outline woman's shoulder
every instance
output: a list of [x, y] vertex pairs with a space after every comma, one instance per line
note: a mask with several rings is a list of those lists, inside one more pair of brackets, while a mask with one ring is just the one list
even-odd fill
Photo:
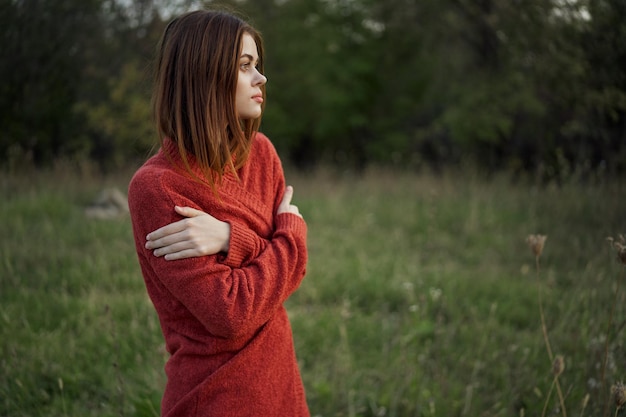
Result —
[[265, 134], [261, 132], [256, 132], [253, 141], [253, 147], [258, 149], [257, 150], [261, 152], [266, 152], [276, 154], [276, 150], [273, 144], [269, 138]]
[[256, 165], [271, 166], [280, 165], [280, 158], [274, 145], [268, 137], [263, 132], [257, 132], [253, 139], [253, 145], [251, 151], [251, 161], [252, 165]]
[[146, 161], [136, 170], [131, 179], [130, 184], [131, 187], [140, 187], [147, 182], [154, 183], [154, 180], [162, 176], [167, 167], [163, 164], [161, 152], [159, 152], [151, 157]]
[[171, 161], [160, 151], [155, 155], [150, 158], [135, 172], [130, 181], [129, 186], [129, 198], [152, 198], [163, 195], [164, 191], [167, 195], [167, 190], [177, 190], [185, 188], [190, 181], [181, 171], [181, 169], [176, 169]]

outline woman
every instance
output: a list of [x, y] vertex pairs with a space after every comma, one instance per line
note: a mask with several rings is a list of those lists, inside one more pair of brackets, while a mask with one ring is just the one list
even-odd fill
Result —
[[168, 379], [162, 402], [162, 415], [167, 417], [222, 416], [309, 416], [304, 391], [295, 357], [291, 329], [283, 303], [298, 287], [304, 277], [307, 258], [306, 241], [306, 224], [291, 201], [293, 189], [286, 186], [280, 161], [270, 141], [257, 131], [263, 109], [266, 79], [262, 74], [263, 50], [261, 38], [253, 28], [235, 16], [223, 12], [195, 11], [173, 20], [163, 34], [158, 55], [154, 93], [155, 118], [161, 141], [160, 151], [139, 169], [129, 184], [129, 203], [137, 252], [147, 290], [158, 314], [170, 358], [165, 367]]

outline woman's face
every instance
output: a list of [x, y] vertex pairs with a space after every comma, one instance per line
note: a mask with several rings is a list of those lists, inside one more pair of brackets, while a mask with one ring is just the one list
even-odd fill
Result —
[[235, 104], [237, 115], [242, 119], [255, 119], [261, 116], [263, 99], [261, 88], [267, 81], [266, 77], [258, 71], [256, 67], [259, 59], [256, 43], [251, 35], [244, 33], [242, 40], [242, 47], [239, 59], [239, 65]]

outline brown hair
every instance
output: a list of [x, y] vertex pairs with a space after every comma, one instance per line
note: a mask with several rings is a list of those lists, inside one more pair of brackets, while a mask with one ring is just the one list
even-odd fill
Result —
[[[193, 155], [205, 178], [196, 178], [210, 185], [215, 190], [225, 172], [232, 171], [236, 176], [236, 170], [243, 166], [250, 152], [253, 134], [258, 130], [261, 118], [250, 120], [240, 120], [235, 110], [235, 100], [240, 52], [243, 34], [248, 32], [255, 40], [259, 56], [258, 69], [263, 72], [263, 48], [261, 36], [255, 29], [238, 17], [227, 12], [202, 10], [187, 13], [170, 22], [163, 33], [158, 50], [153, 98], [155, 120], [161, 144], [169, 138], [176, 144], [185, 168], [191, 173], [189, 157]], [[265, 89], [262, 85], [262, 91], [265, 97]]]

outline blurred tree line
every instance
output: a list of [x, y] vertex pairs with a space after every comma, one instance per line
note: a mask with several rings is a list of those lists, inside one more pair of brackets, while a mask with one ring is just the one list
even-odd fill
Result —
[[[268, 104], [262, 126], [284, 158], [303, 168], [321, 162], [361, 167], [371, 163], [390, 164], [418, 169], [424, 166], [441, 167], [470, 161], [489, 170], [532, 171], [539, 169], [554, 177], [572, 170], [626, 172], [626, 1], [620, 0], [224, 0], [218, 4], [233, 7], [262, 31], [265, 40]], [[39, 166], [60, 158], [91, 158], [107, 170], [145, 158], [154, 141], [150, 103], [152, 59], [161, 31], [172, 16], [200, 5], [195, 0], [0, 0], [0, 165], [26, 157]]]

